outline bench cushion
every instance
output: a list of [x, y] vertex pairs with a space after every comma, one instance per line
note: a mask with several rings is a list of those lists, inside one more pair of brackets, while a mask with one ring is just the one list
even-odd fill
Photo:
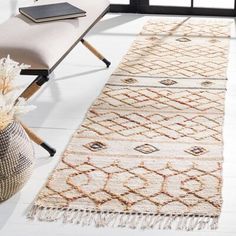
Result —
[[[41, 23], [35, 23], [20, 14], [11, 18], [2, 24], [0, 26], [0, 58], [5, 57], [9, 54], [11, 58], [19, 62], [31, 65], [30, 70], [49, 70], [54, 67], [63, 56], [81, 36], [83, 36], [87, 31], [105, 11], [109, 5], [109, 0], [68, 0], [68, 2], [86, 11], [87, 15], [86, 17], [56, 21]], [[40, 4], [48, 4], [58, 2], [65, 2], [65, 0], [42, 0]]]

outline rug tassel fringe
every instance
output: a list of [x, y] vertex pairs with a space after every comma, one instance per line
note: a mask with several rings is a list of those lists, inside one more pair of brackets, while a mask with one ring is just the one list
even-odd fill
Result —
[[203, 215], [185, 214], [181, 215], [167, 214], [153, 214], [129, 213], [125, 213], [105, 211], [81, 210], [76, 209], [58, 208], [54, 208], [38, 206], [33, 206], [27, 216], [27, 218], [32, 220], [36, 219], [40, 221], [53, 222], [57, 221], [61, 221], [66, 224], [69, 223], [78, 224], [82, 226], [88, 226], [93, 225], [97, 227], [116, 227], [136, 229], [150, 229], [157, 228], [161, 230], [171, 229], [180, 230], [184, 230], [188, 231], [208, 229], [213, 230], [217, 229], [218, 225], [218, 216], [209, 216]]

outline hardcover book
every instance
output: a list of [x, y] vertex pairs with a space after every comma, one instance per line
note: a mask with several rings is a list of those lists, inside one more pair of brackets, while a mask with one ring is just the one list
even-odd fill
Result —
[[27, 7], [19, 8], [19, 12], [32, 20], [37, 23], [57, 20], [64, 19], [74, 18], [86, 16], [86, 12], [83, 10], [68, 3], [69, 2], [64, 2], [62, 3], [57, 3], [53, 4], [41, 5]]

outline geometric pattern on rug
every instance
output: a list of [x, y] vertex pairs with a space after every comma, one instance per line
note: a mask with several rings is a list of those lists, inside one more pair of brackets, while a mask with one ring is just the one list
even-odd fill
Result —
[[145, 24], [142, 30], [141, 35], [148, 35], [167, 36], [174, 35], [176, 36], [191, 37], [191, 39], [195, 37], [206, 37], [210, 40], [215, 41], [222, 38], [226, 38], [230, 37], [230, 26], [232, 22], [228, 21], [217, 20], [211, 19], [198, 19], [189, 17], [187, 18], [172, 18], [174, 17], [166, 18], [165, 16], [164, 20], [159, 20], [153, 19], [149, 20], [147, 24]]
[[210, 78], [225, 78], [228, 59], [228, 38], [230, 35], [230, 23], [222, 22], [218, 20], [206, 21], [207, 20], [185, 19], [178, 19], [173, 21], [173, 20], [156, 21], [154, 20], [149, 21], [144, 27], [141, 33], [142, 37], [138, 37], [133, 44], [128, 52], [123, 59], [122, 62], [115, 72], [115, 74], [127, 75], [163, 77], [179, 78], [183, 77]]
[[[99, 206], [99, 210], [113, 210], [114, 205], [118, 211], [139, 211], [141, 207], [146, 211], [165, 213], [172, 212], [172, 207], [177, 206], [178, 213], [198, 213], [198, 206], [201, 205], [211, 210], [216, 214], [221, 203], [215, 200], [221, 192], [221, 166], [218, 162], [213, 164], [205, 163], [200, 161], [195, 163], [189, 162], [182, 164], [175, 162], [163, 162], [159, 161], [154, 167], [152, 160], [141, 162], [137, 160], [130, 161], [125, 159], [120, 162], [113, 158], [104, 160], [100, 158], [91, 158], [84, 155], [80, 157], [79, 162], [73, 153], [63, 158], [63, 162], [58, 167], [54, 177], [50, 179], [42, 194], [46, 195], [48, 199], [52, 199], [57, 196], [57, 192], [54, 186], [60, 184], [60, 199], [51, 206], [65, 207], [72, 202], [80, 201], [86, 203], [87, 207], [93, 208]], [[176, 191], [175, 185], [179, 185], [179, 191]], [[66, 174], [67, 178], [60, 178]], [[119, 189], [116, 182], [120, 182]], [[98, 180], [93, 177], [100, 176]], [[91, 188], [86, 187], [90, 184]], [[71, 166], [70, 170], [67, 166]], [[79, 176], [78, 171], [81, 173]]]
[[178, 114], [170, 113], [154, 113], [136, 110], [137, 111], [124, 111], [94, 110], [90, 110], [78, 133], [84, 136], [104, 136], [112, 138], [119, 138], [152, 139], [167, 141], [169, 140], [184, 141], [191, 141], [218, 142], [222, 140], [222, 116], [215, 114], [206, 115], [202, 114], [197, 115], [193, 113]]
[[190, 230], [207, 228], [216, 230], [222, 204], [221, 190], [222, 186], [223, 139], [222, 133], [224, 116], [224, 103], [230, 27], [231, 20], [223, 20], [182, 18], [152, 19], [144, 25], [143, 29], [107, 83], [100, 95], [90, 108], [81, 126], [74, 134], [60, 161], [36, 199], [28, 217], [32, 219], [36, 218], [42, 221], [54, 221], [61, 220], [65, 223], [74, 223], [84, 225], [94, 225], [98, 227], [111, 226], [148, 229], [152, 228]]
[[224, 78], [227, 66], [227, 52], [228, 42], [225, 40], [220, 40], [216, 42], [209, 42], [209, 39], [203, 39], [199, 40], [198, 38], [188, 42], [178, 42], [176, 37], [171, 37], [168, 41], [164, 39], [151, 36], [140, 38], [133, 44], [128, 54], [124, 57], [122, 62], [115, 72], [115, 74], [124, 75], [148, 76], [174, 78], [194, 77], [199, 78]]
[[193, 112], [212, 113], [218, 113], [224, 111], [224, 97], [225, 91], [211, 90], [188, 90], [176, 89], [174, 90], [162, 88], [163, 89], [157, 88], [130, 87], [124, 88], [123, 86], [115, 87], [111, 86], [106, 86], [101, 94], [95, 103], [95, 106], [98, 108], [109, 109], [130, 108], [150, 110], [157, 109], [160, 111], [165, 110], [176, 112], [189, 110]]

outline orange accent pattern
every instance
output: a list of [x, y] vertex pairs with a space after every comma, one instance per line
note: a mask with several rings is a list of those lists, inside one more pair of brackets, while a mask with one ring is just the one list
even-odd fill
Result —
[[[119, 67], [108, 82], [101, 94], [92, 106], [80, 128], [76, 131], [61, 160], [37, 198], [35, 206], [41, 212], [39, 218], [49, 220], [59, 219], [60, 213], [53, 211], [69, 209], [63, 216], [74, 212], [71, 221], [85, 217], [87, 225], [93, 214], [104, 212], [104, 216], [95, 216], [98, 226], [110, 221], [114, 214], [134, 214], [131, 223], [127, 217], [126, 223], [130, 223], [134, 227], [140, 216], [135, 214], [147, 215], [151, 214], [154, 218], [150, 219], [149, 226], [154, 224], [155, 216], [169, 216], [166, 228], [178, 216], [182, 216], [178, 228], [182, 228], [183, 216], [199, 217], [196, 223], [200, 228], [205, 224], [200, 218], [204, 216], [213, 219], [211, 229], [215, 227], [215, 219], [219, 216], [222, 202], [221, 192], [222, 184], [222, 127], [224, 115], [224, 104], [228, 47], [228, 21], [217, 22], [208, 20], [202, 21], [177, 19], [173, 21], [168, 21], [153, 20], [146, 24], [142, 32], [127, 54]], [[120, 216], [120, 225], [124, 225], [124, 217]], [[148, 227], [148, 219], [144, 219], [143, 224]], [[44, 211], [48, 210], [49, 214], [43, 218]], [[81, 216], [73, 210], [81, 211]], [[195, 227], [193, 222], [191, 228]]]
[[126, 55], [115, 72], [115, 74], [122, 75], [142, 76], [176, 78], [220, 78], [220, 79], [225, 78], [227, 65], [227, 51], [228, 43], [225, 39], [215, 43], [209, 42], [209, 38], [194, 38], [193, 40], [185, 42], [176, 41], [177, 37], [173, 36], [167, 39], [165, 38], [157, 38], [153, 39], [153, 36], [147, 36], [143, 37], [141, 36], [132, 44], [130, 51]]
[[[115, 86], [117, 87], [107, 85], [104, 89], [102, 94], [100, 95], [95, 103], [95, 107], [101, 109], [121, 109], [121, 108], [129, 110], [129, 109], [146, 110], [146, 111], [156, 109], [160, 111], [184, 112], [189, 111], [200, 113], [220, 113], [224, 111], [224, 99], [225, 91], [215, 90], [205, 90], [205, 83], [201, 85], [204, 89], [171, 89], [172, 85], [171, 83], [168, 87], [170, 88], [156, 88], [133, 87]], [[210, 88], [209, 80], [207, 88]]]
[[191, 77], [194, 78], [225, 78], [226, 74], [228, 50], [228, 38], [230, 35], [230, 23], [215, 21], [198, 20], [189, 18], [191, 19], [184, 19], [159, 21], [151, 20], [144, 27], [141, 33], [141, 36], [136, 39], [128, 52], [115, 72], [115, 74], [124, 75], [145, 76], [175, 78]]
[[222, 138], [222, 127], [223, 117], [219, 114], [211, 114], [207, 115], [191, 113], [185, 113], [183, 114], [151, 112], [126, 110], [126, 111], [109, 111], [100, 109], [102, 110], [91, 110], [87, 115], [87, 117], [77, 134], [89, 137], [92, 136], [97, 136], [113, 138], [125, 138], [123, 139], [131, 138], [141, 140], [144, 138], [148, 140], [153, 139], [165, 141], [170, 141], [174, 140], [179, 141], [187, 141], [194, 142], [192, 141], [213, 142], [221, 142]]
[[86, 208], [90, 209], [105, 210], [128, 211], [139, 211], [167, 213], [202, 213], [200, 206], [207, 208], [214, 215], [218, 213], [221, 202], [220, 198], [222, 181], [221, 178], [221, 164], [216, 162], [214, 163], [193, 162], [189, 161], [183, 163], [174, 161], [168, 162], [149, 160], [140, 161], [138, 159], [130, 161], [129, 159], [118, 160], [113, 157], [100, 158], [96, 157], [91, 158], [81, 154], [79, 161], [76, 153], [68, 152], [47, 184], [41, 193], [40, 198], [40, 202], [48, 206], [59, 207], [67, 207], [79, 204], [79, 208], [83, 209], [83, 203], [86, 204]]

